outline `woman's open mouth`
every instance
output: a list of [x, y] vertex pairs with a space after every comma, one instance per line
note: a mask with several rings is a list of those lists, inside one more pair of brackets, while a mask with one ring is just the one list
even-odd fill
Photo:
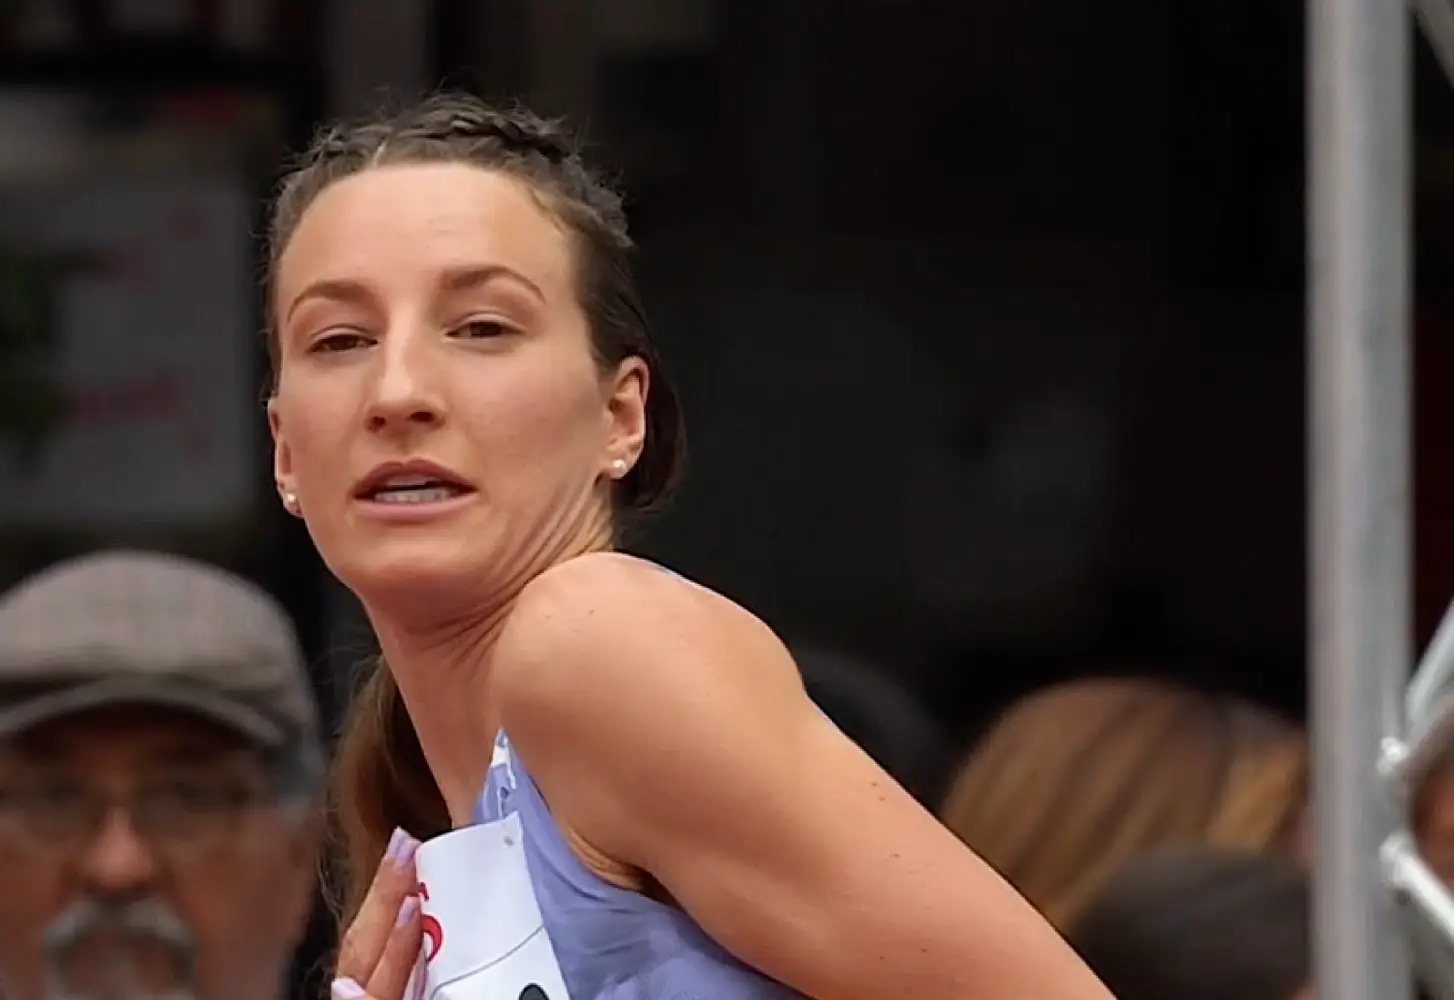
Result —
[[364, 491], [360, 498], [378, 504], [399, 505], [426, 504], [443, 502], [461, 497], [473, 492], [470, 488], [461, 484], [423, 475], [404, 474], [389, 477], [377, 485]]

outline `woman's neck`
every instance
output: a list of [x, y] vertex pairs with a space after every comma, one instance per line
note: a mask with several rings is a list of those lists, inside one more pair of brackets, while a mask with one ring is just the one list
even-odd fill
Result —
[[370, 614], [381, 651], [397, 685], [427, 763], [456, 827], [468, 823], [486, 776], [499, 723], [488, 694], [491, 654], [510, 607], [502, 604], [492, 613], [423, 631], [412, 631]]
[[421, 620], [418, 607], [398, 608], [404, 614], [390, 614], [365, 602], [368, 616], [413, 725], [427, 763], [456, 827], [468, 824], [485, 781], [501, 719], [489, 695], [492, 656], [501, 632], [526, 584], [550, 567], [585, 553], [610, 548], [609, 522], [590, 523], [536, 563], [537, 569], [511, 574], [511, 583], [486, 600], [459, 606], [450, 613]]

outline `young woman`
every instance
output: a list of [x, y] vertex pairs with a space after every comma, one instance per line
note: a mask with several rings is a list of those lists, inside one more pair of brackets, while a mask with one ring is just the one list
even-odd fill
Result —
[[269, 403], [278, 487], [287, 509], [303, 518], [329, 568], [362, 600], [381, 645], [382, 665], [357, 696], [339, 754], [335, 792], [347, 863], [344, 936], [335, 995], [399, 1000], [424, 933], [429, 996], [541, 1000], [814, 997], [848, 1000], [913, 997], [1102, 1000], [1108, 994], [1036, 913], [814, 709], [782, 644], [760, 621], [720, 595], [612, 549], [619, 517], [661, 498], [676, 475], [681, 431], [676, 400], [658, 364], [629, 271], [630, 244], [619, 197], [596, 180], [560, 129], [524, 111], [500, 111], [462, 97], [441, 96], [389, 119], [327, 132], [284, 185], [273, 219], [270, 300], [275, 386]]
[[1078, 679], [1051, 685], [1017, 700], [994, 723], [963, 762], [939, 815], [948, 827], [1017, 888], [1045, 916], [1062, 930], [1129, 859], [1162, 846], [1186, 844], [1306, 857], [1311, 841], [1307, 822], [1308, 756], [1306, 735], [1300, 726], [1255, 704], [1227, 694], [1201, 690], [1167, 679], [1110, 676]]

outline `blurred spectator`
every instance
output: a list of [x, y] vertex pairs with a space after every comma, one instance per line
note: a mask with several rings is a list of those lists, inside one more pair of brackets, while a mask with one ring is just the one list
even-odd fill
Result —
[[972, 752], [955, 779], [941, 815], [948, 826], [1060, 926], [1129, 858], [1159, 845], [1198, 844], [1238, 849], [1304, 852], [1307, 772], [1306, 742], [1302, 731], [1290, 722], [1242, 700], [1148, 679], [1093, 679], [1053, 686], [1014, 703]]
[[1425, 861], [1446, 885], [1454, 887], [1454, 693], [1444, 692], [1435, 704], [1420, 727], [1421, 735], [1414, 743], [1406, 780], [1412, 792], [1410, 823]]
[[1431, 707], [1420, 713], [1421, 717], [1415, 726], [1405, 780], [1410, 791], [1408, 821], [1426, 863], [1446, 885], [1454, 887], [1454, 693], [1444, 691], [1439, 693]]
[[1454, 753], [1446, 749], [1425, 768], [1411, 777], [1414, 789], [1412, 823], [1423, 857], [1436, 874], [1448, 885], [1454, 886]]
[[1103, 888], [1073, 922], [1067, 938], [1119, 1000], [1311, 1000], [1310, 894], [1305, 871], [1290, 858], [1206, 849], [1181, 849], [1154, 853], [1127, 863]]
[[209, 566], [167, 556], [133, 553], [97, 554], [51, 568], [0, 598], [0, 978], [7, 1000], [164, 997], [174, 1000], [277, 1000], [312, 906], [321, 816], [318, 808], [322, 762], [315, 705], [294, 632], [279, 606], [254, 586]]
[[935, 721], [912, 696], [883, 671], [848, 655], [808, 644], [792, 643], [792, 650], [810, 697], [833, 722], [890, 774], [921, 801], [931, 805], [936, 798], [950, 762], [947, 741]]

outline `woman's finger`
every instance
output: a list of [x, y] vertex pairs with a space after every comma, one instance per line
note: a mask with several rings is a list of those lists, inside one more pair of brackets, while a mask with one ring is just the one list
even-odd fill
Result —
[[420, 957], [422, 942], [420, 912], [420, 897], [411, 894], [402, 904], [396, 916], [395, 924], [372, 975], [363, 985], [366, 992], [377, 1000], [409, 1000], [404, 996], [410, 978]]
[[[343, 979], [365, 984], [371, 980], [395, 929], [396, 919], [406, 899], [417, 890], [417, 878], [414, 867], [414, 856], [420, 844], [403, 830], [396, 830], [357, 915], [341, 940], [336, 974]], [[395, 1000], [391, 997], [375, 1000]]]
[[426, 953], [422, 947], [417, 957], [408, 981], [405, 988], [403, 1000], [424, 1000], [425, 981], [427, 965]]
[[347, 977], [334, 978], [331, 987], [331, 1000], [378, 1000], [369, 996], [365, 990], [354, 979]]

